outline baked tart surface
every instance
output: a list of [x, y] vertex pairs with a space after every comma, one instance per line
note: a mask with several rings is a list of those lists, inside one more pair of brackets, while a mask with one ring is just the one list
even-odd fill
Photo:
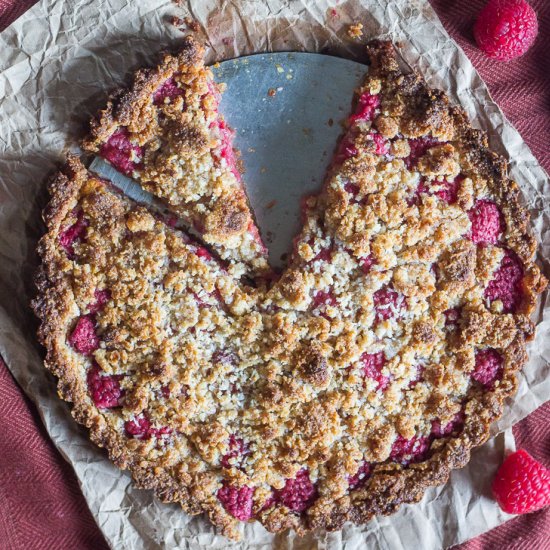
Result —
[[[239, 178], [228, 163], [216, 161], [231, 185], [221, 190], [243, 199], [248, 222], [238, 246], [225, 246], [208, 232], [200, 232], [201, 244], [119, 193], [72, 157], [50, 185], [52, 199], [44, 214], [48, 231], [38, 246], [42, 261], [34, 309], [42, 322], [39, 335], [47, 350], [46, 365], [59, 379], [60, 396], [73, 404], [73, 415], [120, 468], [129, 468], [138, 486], [152, 489], [164, 501], [179, 502], [188, 514], [204, 513], [229, 536], [236, 536], [238, 521], [257, 520], [274, 533], [291, 527], [300, 533], [314, 528], [339, 529], [347, 521], [364, 523], [375, 515], [393, 513], [401, 504], [418, 501], [428, 487], [446, 482], [451, 469], [466, 465], [472, 448], [486, 441], [491, 423], [501, 415], [505, 399], [516, 391], [516, 373], [526, 361], [525, 344], [535, 333], [529, 317], [546, 283], [534, 261], [536, 247], [517, 185], [507, 177], [505, 161], [488, 149], [485, 134], [472, 128], [461, 108], [451, 106], [443, 93], [429, 88], [419, 75], [401, 71], [392, 44], [373, 41], [369, 46], [371, 64], [320, 194], [303, 199], [303, 224], [286, 271], [265, 283], [266, 262], [260, 247], [249, 257], [241, 240], [257, 234]], [[205, 99], [212, 87], [208, 76], [196, 96], [188, 90], [205, 71], [192, 40], [184, 47], [185, 69], [157, 69], [146, 95], [129, 93], [127, 122], [112, 102], [94, 123], [89, 147], [116, 164], [103, 149], [123, 127], [128, 144], [144, 147], [130, 173], [197, 229], [196, 219], [207, 219], [218, 199], [210, 178], [197, 201], [189, 199], [187, 184], [154, 176], [147, 159], [158, 158], [147, 149], [154, 141], [158, 155], [174, 155], [174, 162], [193, 164], [198, 154], [189, 130], [197, 124], [188, 95]], [[153, 110], [160, 124], [152, 132], [135, 126], [137, 100], [143, 113]], [[165, 138], [163, 122], [175, 108], [183, 145]], [[175, 86], [179, 91], [157, 108], [155, 94]], [[262, 278], [253, 286], [242, 281], [242, 275]], [[205, 153], [214, 166], [216, 146]]]

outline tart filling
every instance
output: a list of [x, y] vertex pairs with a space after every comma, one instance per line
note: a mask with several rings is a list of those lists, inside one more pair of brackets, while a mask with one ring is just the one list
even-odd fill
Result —
[[[505, 398], [515, 393], [517, 371], [526, 360], [525, 343], [535, 332], [529, 316], [546, 281], [533, 261], [535, 246], [516, 184], [507, 177], [504, 162], [487, 149], [486, 136], [470, 127], [464, 113], [415, 74], [402, 74], [392, 44], [375, 42], [368, 47], [372, 63], [320, 194], [303, 200], [303, 226], [287, 269], [267, 287], [252, 288], [239, 280], [242, 271], [226, 268], [207, 249], [118, 193], [72, 158], [51, 185], [52, 200], [45, 214], [48, 231], [38, 247], [43, 260], [34, 307], [42, 322], [39, 336], [47, 349], [46, 366], [58, 376], [61, 396], [74, 403], [73, 416], [90, 429], [92, 440], [108, 449], [112, 461], [130, 470], [140, 486], [154, 489], [161, 500], [179, 502], [188, 513], [206, 512], [227, 536], [235, 536], [239, 521], [258, 520], [274, 533], [291, 527], [302, 533], [313, 528], [340, 529], [345, 521], [366, 522], [375, 515], [392, 513], [403, 503], [419, 501], [427, 487], [447, 481], [450, 470], [467, 464], [470, 450], [488, 437], [490, 424], [500, 416]], [[176, 78], [148, 91], [147, 109], [188, 101]], [[133, 176], [145, 167], [150, 154], [118, 139], [102, 153], [116, 163], [120, 151], [128, 152]], [[218, 145], [228, 176], [239, 182], [227, 136]], [[247, 231], [257, 234], [250, 218]]]

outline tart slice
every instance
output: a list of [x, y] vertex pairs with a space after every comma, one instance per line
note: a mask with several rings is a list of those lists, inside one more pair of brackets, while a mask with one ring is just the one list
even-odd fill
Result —
[[252, 217], [232, 143], [233, 133], [217, 110], [221, 92], [213, 79], [211, 71], [203, 63], [203, 47], [193, 38], [187, 37], [177, 55], [166, 55], [156, 68], [136, 71], [132, 86], [127, 90], [120, 90], [111, 96], [106, 107], [91, 122], [90, 133], [82, 143], [84, 150], [98, 154], [123, 173], [137, 180], [145, 190], [160, 198], [225, 261], [231, 274], [254, 277], [267, 271], [266, 250]]

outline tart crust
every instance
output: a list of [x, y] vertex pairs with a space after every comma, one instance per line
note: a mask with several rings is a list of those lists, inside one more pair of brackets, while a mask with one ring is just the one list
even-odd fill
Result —
[[[346, 521], [362, 524], [378, 514], [392, 514], [403, 504], [419, 501], [428, 487], [445, 483], [451, 470], [466, 465], [472, 449], [487, 440], [491, 424], [501, 416], [505, 400], [516, 392], [516, 373], [526, 361], [525, 342], [533, 337], [534, 327], [529, 317], [547, 283], [534, 262], [536, 246], [517, 184], [508, 177], [506, 161], [488, 149], [486, 134], [472, 128], [463, 110], [450, 104], [444, 93], [430, 88], [418, 74], [401, 72], [392, 43], [373, 42], [368, 46], [371, 65], [365, 83], [357, 92], [355, 114], [350, 119], [344, 140], [349, 150], [340, 147], [321, 194], [306, 201], [305, 222], [287, 271], [267, 289], [254, 289], [241, 284], [188, 237], [164, 225], [143, 208], [118, 195], [72, 156], [50, 185], [51, 201], [43, 215], [48, 229], [38, 248], [42, 261], [33, 308], [41, 321], [39, 338], [47, 350], [45, 365], [59, 379], [59, 396], [73, 404], [72, 416], [89, 429], [92, 441], [106, 449], [116, 466], [129, 469], [138, 487], [153, 489], [161, 501], [178, 502], [190, 514], [205, 512], [225, 535], [235, 537], [240, 510], [220, 501], [221, 487], [256, 487], [250, 514], [274, 533], [293, 527], [299, 534], [315, 528], [340, 529]], [[133, 375], [149, 390], [148, 398], [128, 384], [123, 409], [100, 410], [91, 397], [89, 374], [96, 360], [104, 371], [122, 355], [124, 339], [109, 330], [120, 312], [124, 289], [112, 290], [118, 310], [96, 311], [90, 306], [99, 284], [108, 280], [106, 263], [92, 253], [94, 235], [113, 236], [112, 263], [126, 255], [125, 230], [144, 246], [144, 262], [152, 249], [159, 258], [177, 258], [177, 273], [184, 277], [173, 296], [198, 294], [198, 318], [184, 330], [187, 350], [203, 346], [201, 327], [210, 322], [222, 344], [240, 338], [238, 367], [223, 367], [236, 360], [213, 354], [207, 359], [218, 374], [209, 383], [235, 375], [234, 387], [215, 391], [217, 415], [195, 418], [195, 410], [183, 409], [187, 419], [174, 419], [180, 409], [152, 401], [150, 395], [189, 370], [186, 362], [176, 374], [160, 361]], [[490, 284], [506, 254], [510, 250], [521, 263], [520, 300], [508, 306], [505, 297], [483, 295], [481, 284]], [[91, 150], [96, 150], [123, 116], [135, 117], [132, 91], [125, 99], [112, 100], [92, 130]], [[435, 244], [429, 248], [419, 238], [409, 246], [395, 245], [413, 237], [400, 234], [416, 220], [437, 217], [450, 222], [428, 236]], [[99, 324], [104, 342], [88, 354], [88, 342], [74, 337], [75, 323], [85, 316]], [[496, 347], [500, 359], [499, 376], [475, 372], [476, 352], [491, 356]], [[79, 211], [84, 205], [90, 220], [85, 232], [91, 244], [62, 244], [68, 227], [72, 237], [80, 230]], [[386, 368], [378, 359], [389, 341], [396, 341], [403, 358]], [[476, 215], [493, 215], [492, 224], [473, 246], [473, 221]], [[425, 378], [417, 386], [411, 369], [417, 356], [431, 357]], [[413, 163], [410, 143], [428, 137], [432, 140]], [[456, 328], [445, 328], [444, 312], [461, 307]], [[137, 420], [146, 408], [154, 415], [145, 437]], [[249, 403], [240, 420], [231, 413], [240, 397]], [[177, 277], [170, 265], [162, 263], [163, 285]], [[157, 72], [146, 87], [148, 96], [166, 76]], [[292, 493], [305, 467], [313, 477]], [[200, 62], [189, 49], [183, 54], [187, 65]], [[394, 286], [376, 303], [376, 294], [389, 282]], [[245, 434], [251, 441], [250, 450], [233, 438]], [[362, 460], [368, 462], [368, 472], [356, 483]], [[106, 356], [110, 342], [121, 344], [116, 355]], [[399, 405], [411, 396], [424, 407]], [[148, 268], [136, 278], [155, 281]], [[169, 433], [158, 423], [169, 414]], [[216, 290], [222, 294], [221, 307], [211, 297]], [[419, 289], [432, 285], [432, 292], [419, 297]], [[439, 273], [427, 273], [431, 257]], [[417, 282], [406, 278], [419, 266]], [[407, 419], [417, 414], [422, 429]], [[397, 218], [409, 220], [392, 231]], [[114, 367], [107, 376], [125, 376]], [[431, 351], [444, 341], [440, 356]], [[366, 382], [358, 377], [364, 362]], [[399, 308], [391, 301], [401, 293]], [[197, 388], [187, 390], [196, 400]], [[412, 191], [407, 202], [403, 189]], [[199, 274], [191, 283], [185, 277]], [[397, 190], [385, 188], [393, 181]]]

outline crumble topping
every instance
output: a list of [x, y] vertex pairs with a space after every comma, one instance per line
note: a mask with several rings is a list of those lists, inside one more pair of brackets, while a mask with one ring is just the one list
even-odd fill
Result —
[[[535, 246], [515, 183], [509, 180], [481, 134], [470, 127], [462, 110], [450, 106], [443, 93], [429, 89], [418, 75], [401, 73], [391, 44], [374, 42], [369, 49], [372, 63], [320, 193], [303, 200], [303, 225], [286, 271], [266, 285], [250, 286], [239, 279], [253, 264], [229, 251], [207, 237], [217, 230], [258, 236], [245, 201], [227, 136], [211, 145], [211, 131], [229, 135], [216, 113], [217, 97], [194, 50], [185, 50], [186, 73], [171, 58], [160, 80], [138, 72], [142, 112], [157, 115], [134, 120], [129, 102], [120, 101], [115, 121], [112, 103], [94, 131], [103, 138], [113, 164], [124, 154], [124, 165], [181, 213], [184, 204], [206, 243], [231, 265], [227, 268], [203, 246], [123, 196], [103, 180], [90, 173], [73, 156], [51, 185], [52, 202], [44, 214], [48, 231], [38, 247], [43, 260], [34, 307], [42, 322], [39, 334], [48, 351], [45, 365], [60, 377], [60, 395], [74, 404], [73, 416], [90, 429], [93, 441], [107, 448], [115, 464], [130, 469], [140, 486], [153, 488], [163, 500], [178, 502], [190, 513], [206, 511], [224, 533], [234, 537], [237, 521], [259, 520], [272, 532], [294, 527], [300, 533], [316, 527], [339, 529], [345, 521], [364, 522], [374, 515], [394, 512], [400, 503], [418, 501], [428, 486], [446, 481], [450, 469], [466, 464], [470, 449], [486, 440], [490, 423], [500, 415], [503, 400], [515, 391], [515, 373], [526, 360], [525, 343], [535, 332], [529, 316], [546, 282], [533, 261]], [[197, 166], [190, 181], [149, 177], [159, 158], [183, 166], [180, 175]], [[161, 146], [152, 120], [178, 144]], [[201, 108], [188, 112], [193, 101]], [[230, 190], [224, 183], [239, 182]]]

